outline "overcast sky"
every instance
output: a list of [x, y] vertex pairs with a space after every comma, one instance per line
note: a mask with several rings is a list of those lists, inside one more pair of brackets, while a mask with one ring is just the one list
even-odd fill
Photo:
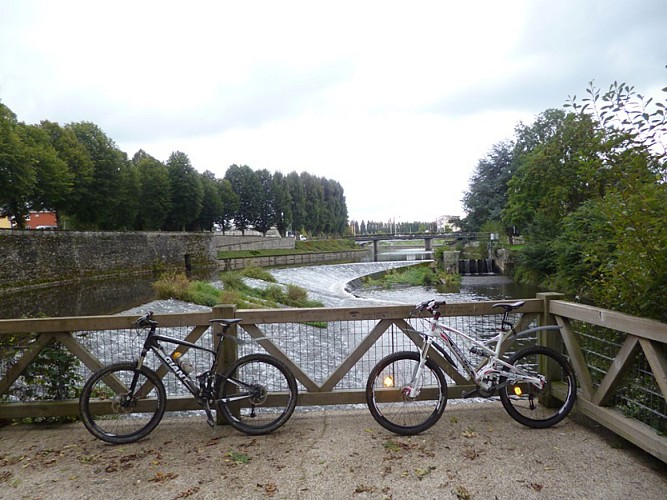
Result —
[[464, 215], [461, 200], [475, 166], [497, 142], [511, 138], [518, 122], [530, 123], [543, 110], [562, 107], [569, 95], [583, 96], [591, 79], [605, 90], [615, 79], [633, 85], [641, 94], [663, 98], [660, 88], [667, 86], [667, 0], [604, 1], [600, 0], [388, 1], [252, 1], [0, 0], [0, 100], [25, 123], [93, 121], [131, 158], [139, 148], [164, 162], [174, 150], [186, 153], [197, 171], [211, 170], [221, 179], [231, 163], [286, 173], [297, 171], [337, 180], [345, 191], [350, 220], [430, 221], [441, 215]]

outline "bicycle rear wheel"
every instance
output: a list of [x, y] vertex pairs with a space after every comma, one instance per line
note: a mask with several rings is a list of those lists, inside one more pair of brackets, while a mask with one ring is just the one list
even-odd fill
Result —
[[444, 411], [447, 400], [447, 386], [445, 377], [441, 369], [432, 360], [427, 359], [419, 380], [415, 381], [418, 391], [417, 397], [411, 398], [409, 394], [414, 375], [420, 361], [419, 352], [403, 351], [387, 355], [373, 368], [369, 376], [366, 389], [366, 400], [371, 414], [378, 423], [389, 431], [403, 435], [414, 435], [424, 431], [436, 423]]
[[[569, 414], [576, 400], [576, 380], [574, 372], [566, 358], [552, 349], [535, 345], [515, 353], [508, 362], [521, 370], [525, 374], [535, 376], [542, 375], [547, 378], [542, 388], [532, 383], [518, 381], [499, 389], [499, 395], [503, 406], [509, 415], [518, 422], [532, 428], [546, 428], [554, 425], [562, 420]], [[559, 397], [552, 395], [557, 384]]]
[[278, 359], [266, 354], [252, 354], [238, 359], [219, 382], [217, 393], [221, 411], [229, 423], [236, 429], [250, 435], [258, 435], [267, 434], [274, 431], [286, 423], [293, 413], [296, 406], [298, 393], [296, 381], [290, 370]]
[[[144, 366], [137, 370], [136, 362], [123, 362], [110, 365], [93, 374], [84, 385], [79, 400], [79, 411], [84, 426], [96, 437], [104, 441], [115, 444], [123, 444], [137, 441], [148, 435], [158, 424], [162, 418], [166, 409], [166, 392], [162, 382], [155, 372]], [[145, 384], [147, 393], [138, 394]], [[130, 386], [135, 388], [130, 391]]]

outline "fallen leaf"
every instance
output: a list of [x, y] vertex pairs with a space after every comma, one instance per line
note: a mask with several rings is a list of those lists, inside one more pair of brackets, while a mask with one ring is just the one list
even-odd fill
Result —
[[472, 497], [470, 493], [465, 487], [461, 486], [457, 486], [455, 490], [453, 492], [457, 497], [458, 499], [463, 500], [470, 500]]
[[376, 488], [372, 486], [364, 485], [357, 485], [354, 492], [355, 494], [360, 493], [366, 493], [364, 492], [372, 493], [376, 491]]
[[271, 497], [276, 493], [278, 489], [276, 484], [272, 482], [271, 482], [264, 485], [264, 490], [269, 497]]
[[175, 498], [176, 499], [189, 497], [199, 492], [200, 488], [196, 486], [195, 486], [178, 494]]
[[417, 476], [420, 481], [437, 467], [434, 466], [430, 466], [426, 469], [415, 469], [415, 472]]
[[149, 479], [150, 482], [162, 482], [174, 479], [179, 476], [176, 474], [171, 472], [167, 473], [157, 472], [153, 478]]

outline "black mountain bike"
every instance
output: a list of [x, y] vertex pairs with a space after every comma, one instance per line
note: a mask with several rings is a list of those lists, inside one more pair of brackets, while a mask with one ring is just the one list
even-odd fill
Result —
[[[241, 357], [223, 374], [215, 371], [216, 362], [222, 351], [222, 338], [215, 350], [178, 339], [156, 334], [157, 322], [150, 311], [133, 322], [137, 330], [149, 330], [138, 360], [112, 364], [94, 373], [84, 385], [79, 401], [80, 415], [85, 426], [95, 437], [113, 444], [131, 443], [146, 437], [160, 422], [166, 410], [167, 398], [164, 384], [156, 372], [143, 364], [146, 356], [151, 350], [189, 391], [205, 411], [209, 425], [215, 426], [212, 410], [216, 405], [235, 429], [251, 435], [262, 435], [274, 431], [286, 423], [295, 409], [298, 394], [296, 380], [286, 365], [271, 355], [257, 353]], [[175, 350], [170, 356], [160, 342], [176, 344], [211, 353], [212, 359], [211, 368], [194, 376], [192, 366], [179, 358], [181, 353]], [[222, 324], [222, 332], [215, 334], [240, 342], [236, 337], [228, 334], [229, 328], [239, 322], [240, 319], [215, 319], [210, 322]]]

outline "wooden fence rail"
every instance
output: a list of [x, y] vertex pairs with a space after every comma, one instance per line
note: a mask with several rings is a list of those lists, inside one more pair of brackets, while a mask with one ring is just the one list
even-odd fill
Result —
[[[236, 310], [230, 306], [218, 306], [204, 312], [156, 315], [160, 328], [185, 328], [187, 341], [196, 342], [210, 334], [210, 319], [226, 317], [241, 317], [239, 332], [256, 340], [256, 344], [288, 365], [300, 383], [299, 406], [364, 404], [367, 373], [379, 358], [394, 350], [406, 348], [420, 340], [412, 337], [406, 319], [413, 306], [255, 310]], [[521, 330], [534, 323], [561, 325], [561, 335], [546, 335], [537, 341], [559, 348], [564, 345], [579, 380], [578, 410], [667, 463], [667, 438], [649, 426], [626, 416], [609, 405], [613, 395], [621, 384], [632, 361], [641, 351], [648, 362], [663, 400], [667, 401], [667, 324], [561, 300], [560, 294], [538, 294], [538, 298], [527, 300], [516, 319]], [[92, 372], [109, 363], [110, 359], [100, 359], [81, 338], [81, 331], [107, 337], [129, 328], [134, 316], [98, 316], [12, 320], [0, 320], [0, 335], [31, 334], [33, 339], [24, 351], [3, 369], [0, 364], [0, 397], [6, 401], [14, 386], [28, 366], [53, 339], [58, 340]], [[586, 356], [579, 344], [579, 336], [574, 325], [580, 323], [603, 327], [623, 334], [625, 338], [601, 382], [594, 382]], [[0, 419], [77, 415], [77, 401], [0, 402]], [[448, 303], [443, 318], [465, 318], [475, 323], [468, 327], [488, 329], [497, 327], [498, 310], [491, 307], [494, 302]], [[455, 398], [474, 387], [473, 383], [437, 355], [434, 360], [447, 371], [450, 397]], [[168, 410], [199, 409], [192, 397], [169, 394]], [[303, 359], [301, 351], [324, 342], [325, 347]], [[166, 368], [160, 367], [157, 374], [166, 376]]]

